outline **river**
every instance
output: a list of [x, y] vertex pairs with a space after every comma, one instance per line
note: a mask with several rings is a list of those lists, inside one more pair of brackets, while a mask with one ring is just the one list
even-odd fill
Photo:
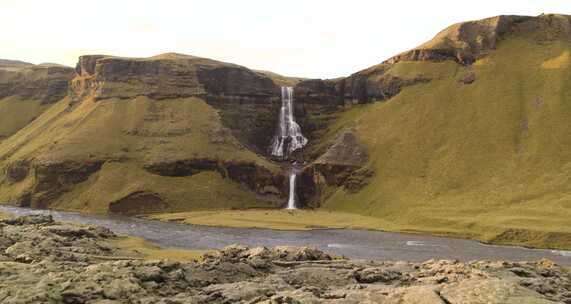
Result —
[[281, 231], [265, 229], [233, 228], [200, 226], [169, 222], [165, 222], [131, 217], [91, 215], [69, 212], [46, 210], [39, 210], [0, 205], [0, 212], [11, 213], [17, 215], [40, 214], [50, 214], [58, 221], [105, 226], [118, 234], [141, 237], [164, 247], [190, 249], [215, 249], [236, 243], [253, 246], [275, 246], [279, 245], [312, 246], [325, 251], [358, 259], [422, 261], [433, 259], [457, 259], [464, 261], [480, 259], [517, 261], [547, 258], [563, 265], [571, 265], [571, 251], [565, 251], [521, 248], [523, 247], [486, 245], [476, 241], [411, 234], [395, 233], [376, 231], [341, 229], [326, 229], [307, 231]]

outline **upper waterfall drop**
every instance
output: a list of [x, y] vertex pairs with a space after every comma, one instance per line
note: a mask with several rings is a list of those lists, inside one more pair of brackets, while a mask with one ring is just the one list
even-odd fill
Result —
[[290, 155], [294, 151], [299, 149], [306, 145], [308, 141], [301, 132], [301, 128], [296, 122], [294, 117], [293, 102], [293, 94], [294, 90], [293, 87], [281, 87], [281, 95], [282, 103], [280, 111], [278, 130], [272, 141], [271, 151], [271, 155], [284, 158]]

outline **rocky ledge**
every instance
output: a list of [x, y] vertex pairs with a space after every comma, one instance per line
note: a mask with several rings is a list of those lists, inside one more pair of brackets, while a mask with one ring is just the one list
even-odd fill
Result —
[[108, 99], [112, 98], [127, 99], [139, 96], [146, 96], [156, 100], [192, 97], [201, 97], [206, 99], [255, 100], [267, 103], [268, 99], [277, 94], [278, 88], [270, 78], [241, 66], [193, 56], [173, 53], [168, 53], [148, 58], [128, 58], [100, 55], [91, 55], [81, 56], [76, 67], [76, 76], [72, 82], [70, 92], [72, 99], [79, 100], [90, 96], [96, 99]]
[[547, 260], [531, 262], [474, 261], [466, 264], [451, 260], [429, 261], [422, 263], [347, 260], [307, 247], [250, 248], [234, 244], [216, 252], [205, 255], [202, 261], [187, 263], [164, 260], [143, 260], [133, 252], [125, 252], [111, 245], [115, 235], [107, 229], [95, 226], [75, 225], [55, 222], [50, 216], [35, 215], [0, 221], [0, 303], [275, 303], [540, 303], [571, 303], [571, 276], [569, 271]]
[[12, 96], [17, 96], [22, 99], [29, 100], [38, 100], [43, 104], [48, 104], [56, 102], [65, 97], [68, 91], [68, 83], [74, 76], [74, 72], [73, 68], [52, 64], [48, 64], [34, 65], [23, 63], [17, 65], [13, 64], [9, 66], [5, 64], [6, 60], [0, 60], [0, 99]]

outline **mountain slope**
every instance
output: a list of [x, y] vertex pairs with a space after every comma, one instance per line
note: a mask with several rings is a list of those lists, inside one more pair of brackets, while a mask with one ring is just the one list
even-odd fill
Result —
[[273, 95], [278, 89], [271, 80], [243, 67], [191, 56], [176, 54], [166, 54], [146, 59], [121, 58], [108, 56], [82, 56], [76, 69], [77, 74], [71, 83], [69, 94], [20, 131], [0, 144], [0, 166], [6, 174], [0, 177], [0, 201], [8, 201], [31, 207], [71, 209], [92, 212], [144, 213], [154, 211], [188, 210], [206, 208], [280, 206], [285, 180], [278, 167], [246, 147], [249, 143], [241, 143], [223, 123], [220, 112], [210, 104], [225, 105], [229, 108], [252, 104], [258, 104], [271, 110], [278, 106]]
[[0, 142], [4, 139], [12, 135], [22, 128], [31, 121], [37, 117], [54, 103], [63, 98], [67, 95], [68, 82], [74, 75], [73, 69], [69, 67], [45, 64], [35, 65], [19, 61], [4, 60], [0, 60], [0, 114], [3, 116], [0, 120]]
[[[375, 172], [365, 187], [356, 192], [346, 187], [337, 188], [322, 204], [325, 209], [349, 211], [374, 216], [388, 223], [387, 229], [451, 234], [472, 237], [495, 242], [571, 248], [571, 144], [571, 69], [570, 62], [571, 42], [571, 17], [558, 15], [543, 15], [538, 17], [498, 17], [474, 23], [502, 25], [502, 30], [487, 27], [483, 34], [470, 31], [467, 39], [490, 42], [484, 47], [471, 47], [469, 42], [463, 43], [454, 42], [454, 37], [465, 37], [458, 29], [470, 27], [465, 24], [452, 27], [418, 49], [400, 55], [380, 65], [351, 76], [354, 80], [365, 77], [368, 89], [362, 100], [385, 99], [370, 88], [383, 87], [385, 79], [425, 79], [402, 87], [385, 102], [360, 105], [343, 114], [344, 125], [363, 145], [369, 157], [366, 168]], [[455, 56], [434, 57], [446, 48]], [[488, 33], [495, 33], [493, 40]], [[466, 61], [457, 58], [473, 58]], [[413, 56], [422, 53], [430, 55]]]

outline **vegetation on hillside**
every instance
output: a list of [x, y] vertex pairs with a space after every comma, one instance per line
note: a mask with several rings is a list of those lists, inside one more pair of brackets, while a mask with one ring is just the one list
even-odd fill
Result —
[[[354, 122], [352, 126], [370, 153], [369, 165], [376, 173], [369, 185], [356, 194], [340, 189], [322, 206], [328, 210], [351, 212], [375, 217], [398, 226], [397, 230], [449, 234], [502, 243], [561, 248], [571, 248], [571, 182], [571, 130], [568, 119], [571, 114], [571, 69], [569, 63], [570, 42], [560, 40], [537, 42], [536, 36], [515, 32], [504, 37], [493, 52], [468, 67], [451, 62], [398, 62], [387, 72], [406, 79], [422, 74], [432, 81], [405, 88], [400, 94], [386, 102], [366, 105], [346, 113]], [[473, 83], [463, 81], [469, 75], [475, 79]]]
[[[108, 212], [109, 204], [133, 193], [143, 192], [153, 194], [168, 202], [165, 210], [176, 211], [216, 208], [268, 207], [270, 202], [258, 198], [251, 190], [236, 182], [222, 177], [219, 172], [207, 171], [186, 176], [160, 176], [143, 169], [150, 164], [174, 162], [189, 159], [205, 159], [253, 163], [272, 171], [278, 171], [278, 167], [242, 146], [221, 123], [218, 113], [201, 99], [193, 98], [174, 100], [152, 100], [143, 96], [130, 100], [86, 100], [70, 112], [67, 99], [60, 101], [18, 133], [4, 141], [0, 147], [2, 172], [24, 160], [32, 160], [39, 165], [50, 166], [60, 164], [83, 164], [105, 162], [100, 169], [73, 185], [58, 183], [63, 193], [50, 202], [50, 208], [102, 213]], [[14, 201], [31, 191], [38, 191], [38, 178], [47, 178], [29, 171], [23, 180], [13, 181], [6, 175], [0, 176], [0, 201]], [[59, 178], [57, 171], [53, 178], [48, 176], [50, 180]], [[150, 211], [143, 208], [139, 212]]]

